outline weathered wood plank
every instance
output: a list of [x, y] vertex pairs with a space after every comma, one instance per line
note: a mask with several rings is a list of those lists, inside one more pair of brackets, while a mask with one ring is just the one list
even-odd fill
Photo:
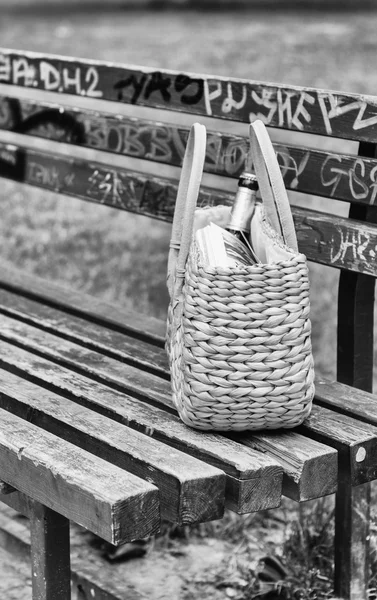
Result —
[[361, 223], [357, 220], [342, 218], [316, 211], [309, 211], [294, 206], [292, 210], [297, 233], [299, 249], [306, 254], [308, 260], [350, 271], [367, 275], [377, 276], [376, 260], [377, 232], [377, 225]]
[[[277, 461], [265, 454], [242, 446], [217, 434], [208, 434], [187, 428], [178, 417], [159, 408], [152, 407], [141, 401], [97, 383], [41, 357], [36, 358], [32, 354], [0, 341], [1, 356], [8, 359], [2, 365], [19, 374], [23, 374], [26, 378], [55, 391], [114, 420], [140, 431], [223, 470], [232, 481], [232, 485], [227, 485], [227, 505], [238, 512], [250, 512], [278, 506], [280, 502], [282, 483], [282, 469]], [[243, 490], [249, 490], [253, 485], [253, 496]], [[243, 504], [247, 496], [247, 505]]]
[[0, 470], [4, 480], [25, 494], [115, 544], [152, 535], [158, 531], [160, 521], [158, 490], [153, 486], [97, 457], [72, 445], [5, 411], [0, 408]]
[[276, 458], [283, 467], [284, 471], [283, 486], [283, 494], [299, 502], [321, 497], [335, 492], [337, 488], [338, 464], [338, 455], [337, 451], [294, 431], [290, 432], [279, 431], [278, 433], [270, 432], [266, 434], [260, 433], [247, 433], [233, 434], [231, 438], [248, 447], [267, 452]]
[[[181, 166], [190, 128], [132, 117], [114, 115], [59, 105], [0, 96], [1, 129], [57, 141], [175, 166]], [[350, 202], [374, 204], [377, 191], [377, 160], [322, 151], [280, 143], [274, 145], [287, 189]], [[227, 177], [237, 177], [245, 170], [249, 148], [248, 138], [244, 136], [224, 134], [219, 132], [207, 131], [207, 149], [204, 171]]]
[[[106, 402], [114, 410], [117, 398], [113, 392], [103, 390], [103, 386], [94, 388], [94, 382], [85, 382], [74, 373], [64, 371], [59, 367], [42, 361], [43, 355], [60, 364], [79, 372], [83, 363], [82, 372], [98, 380], [98, 374], [102, 372], [102, 383], [109, 385], [114, 373], [118, 372], [116, 388], [129, 391], [141, 399], [172, 410], [171, 395], [169, 383], [146, 373], [141, 382], [137, 380], [137, 370], [106, 357], [106, 366], [101, 364], [101, 356], [94, 352], [90, 359], [89, 351], [44, 332], [0, 315], [0, 336], [12, 341], [38, 353], [38, 358], [0, 341], [0, 364], [21, 374], [26, 373], [28, 378], [32, 377], [38, 382], [43, 381], [59, 388], [63, 394], [68, 388], [72, 399], [81, 402], [80, 395], [80, 388], [86, 401], [90, 400], [96, 410]], [[292, 433], [284, 437], [280, 444], [280, 459], [277, 455], [274, 435], [269, 442], [268, 435], [258, 448], [258, 437], [253, 445], [276, 463], [283, 467], [286, 493], [299, 500], [330, 493], [335, 490], [336, 454], [327, 447], [309, 441], [304, 453], [302, 437]], [[176, 435], [181, 438], [180, 444], [187, 444], [185, 450], [191, 452], [194, 446], [196, 454], [199, 450], [198, 445], [191, 434], [188, 440], [185, 430], [174, 425], [175, 436], [172, 436], [172, 424], [168, 424], [166, 417], [158, 423], [155, 414], [152, 435], [164, 436], [168, 443], [177, 444]], [[148, 426], [145, 420], [146, 416], [153, 421], [153, 414], [149, 417], [147, 406], [131, 409], [122, 397], [120, 401], [123, 405], [122, 419], [126, 415], [130, 426], [136, 426], [129, 422], [131, 417], [137, 422], [136, 428]], [[308, 477], [309, 469], [313, 473], [326, 465], [328, 480], [316, 476]], [[225, 465], [221, 465], [222, 469], [234, 478], [234, 473]], [[204, 460], [213, 461], [213, 451], [209, 453], [209, 459], [202, 450]], [[241, 493], [238, 498], [242, 499], [246, 495]], [[129, 387], [130, 379], [132, 383], [132, 392]], [[144, 425], [141, 425], [140, 416], [142, 416]], [[211, 440], [215, 436], [207, 434]], [[305, 480], [301, 486], [301, 476]], [[270, 477], [277, 476], [270, 472]], [[62, 360], [63, 356], [70, 360]], [[223, 448], [223, 456], [227, 455]], [[256, 477], [249, 474], [250, 479]], [[21, 341], [27, 340], [26, 345]], [[234, 498], [230, 503], [234, 505]], [[206, 435], [200, 432], [200, 436]]]
[[257, 479], [250, 479], [241, 481], [231, 476], [227, 476], [226, 481], [227, 508], [239, 514], [247, 514], [255, 511], [256, 502], [256, 498], [260, 499], [258, 504], [268, 506], [281, 505], [276, 503], [276, 494], [277, 490], [281, 494], [281, 489], [282, 483], [280, 473], [276, 476], [268, 477], [264, 477]]
[[[56, 156], [14, 146], [0, 145], [0, 175], [35, 186], [78, 197], [86, 200], [161, 219], [171, 221], [173, 216], [177, 187], [176, 183], [166, 179], [151, 177], [147, 175], [70, 158]], [[306, 254], [309, 260], [340, 268], [377, 276], [375, 256], [377, 241], [377, 225], [362, 224], [356, 220], [342, 218], [316, 211], [296, 207], [292, 207], [300, 250]], [[214, 189], [202, 187], [199, 199], [199, 206], [232, 205], [233, 196]]]
[[320, 405], [331, 409], [343, 414], [348, 415], [363, 422], [377, 426], [377, 396], [373, 394], [360, 390], [348, 385], [337, 382], [325, 381], [318, 381], [316, 384], [316, 402]]
[[[172, 221], [178, 184], [173, 180], [154, 177], [149, 174], [129, 171], [116, 167], [65, 156], [29, 149], [20, 145], [0, 143], [0, 176], [15, 181], [116, 208], [165, 220]], [[231, 195], [225, 195], [202, 187], [200, 195], [200, 205], [215, 205], [226, 202], [230, 205], [233, 199]]]
[[[44, 304], [0, 288], [0, 312], [23, 321], [74, 342], [135, 366], [168, 379], [170, 375], [165, 350], [134, 338], [83, 319], [66, 313]], [[80, 308], [85, 309], [85, 305], [83, 301]], [[40, 292], [43, 294], [43, 287]]]
[[160, 347], [164, 346], [166, 323], [162, 320], [135, 312], [126, 310], [119, 306], [105, 302], [99, 299], [39, 277], [26, 271], [17, 269], [11, 264], [0, 260], [0, 287], [20, 292], [26, 296], [43, 302], [43, 305], [59, 307], [63, 309], [70, 314], [75, 314], [98, 325], [105, 324], [108, 328], [131, 335], [137, 339], [145, 340]]
[[33, 600], [71, 600], [71, 592], [70, 553], [69, 520], [63, 516], [33, 500], [30, 518], [31, 536], [31, 554], [32, 588]]
[[28, 52], [0, 49], [0, 83], [93, 98], [100, 98], [111, 101], [166, 109], [248, 123], [255, 118], [260, 118], [270, 126], [358, 140], [375, 141], [377, 129], [376, 107], [377, 101], [375, 97], [291, 86], [286, 86], [232, 78], [224, 78], [166, 70], [161, 70], [63, 57]]
[[155, 485], [159, 490], [162, 516], [168, 520], [180, 524], [187, 524], [222, 518], [225, 500], [225, 475], [219, 470], [192, 457], [97, 413], [28, 381], [0, 369], [0, 407], [85, 450]]
[[339, 477], [348, 475], [351, 485], [356, 486], [377, 479], [377, 428], [363, 423], [347, 416], [316, 405], [314, 405], [311, 414], [297, 430], [301, 433], [337, 449], [339, 454]]
[[[61, 365], [86, 375], [98, 382], [112, 387], [120, 391], [131, 394], [156, 406], [162, 405], [169, 410], [173, 410], [169, 382], [151, 374], [143, 373], [136, 368], [121, 363], [113, 359], [102, 355], [5, 316], [0, 314], [0, 339], [12, 342], [22, 347], [54, 361]], [[359, 476], [373, 479], [373, 454], [375, 436], [371, 433], [366, 434], [358, 422], [325, 409], [317, 407], [305, 424], [303, 431], [308, 437], [313, 437], [322, 443], [335, 446], [337, 450], [349, 452], [350, 445], [360, 444], [367, 440], [371, 448], [368, 460], [360, 464], [353, 461], [354, 479], [355, 486]], [[0, 364], [6, 365], [9, 359], [7, 351], [0, 357]], [[288, 443], [288, 448], [294, 446], [291, 438]], [[303, 448], [301, 442], [298, 448]]]

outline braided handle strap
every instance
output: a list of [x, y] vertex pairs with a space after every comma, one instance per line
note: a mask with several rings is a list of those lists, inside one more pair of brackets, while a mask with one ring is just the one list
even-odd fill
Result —
[[266, 215], [272, 225], [281, 236], [288, 247], [297, 252], [298, 250], [297, 239], [289, 202], [278, 162], [269, 136], [264, 124], [261, 120], [257, 120], [252, 123], [249, 128], [251, 155], [253, 160], [255, 172], [257, 178]]
[[168, 289], [171, 300], [175, 299], [182, 290], [185, 274], [185, 267], [191, 243], [195, 210], [199, 193], [205, 159], [206, 147], [206, 127], [196, 122], [191, 127], [186, 147], [177, 195], [168, 259], [167, 282]]

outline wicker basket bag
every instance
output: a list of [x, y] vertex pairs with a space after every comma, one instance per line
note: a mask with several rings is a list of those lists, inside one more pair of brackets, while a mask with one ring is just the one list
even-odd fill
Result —
[[206, 131], [203, 125], [195, 124], [191, 129], [186, 149], [176, 203], [168, 265], [168, 286], [170, 297], [166, 347], [170, 364], [173, 400], [183, 422], [197, 429], [231, 431], [291, 428], [300, 424], [309, 415], [314, 394], [314, 372], [311, 345], [311, 326], [309, 318], [309, 283], [306, 257], [297, 251], [297, 241], [288, 199], [276, 157], [266, 129], [260, 120], [250, 126], [251, 154], [263, 201], [252, 219], [252, 241], [256, 252], [264, 261], [258, 264], [233, 268], [203, 266], [193, 234], [194, 219], [205, 157]]

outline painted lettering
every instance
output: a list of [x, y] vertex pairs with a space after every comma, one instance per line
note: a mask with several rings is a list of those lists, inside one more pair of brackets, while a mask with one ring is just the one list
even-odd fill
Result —
[[239, 101], [235, 100], [233, 94], [233, 88], [231, 83], [227, 83], [227, 96], [223, 101], [221, 109], [224, 114], [228, 114], [234, 111], [241, 110], [245, 106], [247, 98], [247, 90], [246, 85], [241, 86], [242, 91], [242, 95]]
[[66, 92], [71, 90], [74, 94], [79, 95], [81, 94], [81, 72], [80, 68], [76, 67], [74, 71], [73, 75], [70, 75], [70, 71], [68, 68], [64, 68], [62, 72], [62, 78], [63, 88]]
[[0, 54], [0, 81], [5, 81], [7, 82], [11, 80], [11, 59], [10, 57], [6, 55]]
[[103, 97], [103, 91], [98, 89], [99, 81], [99, 75], [97, 69], [91, 65], [87, 71], [85, 77], [85, 83], [89, 85], [86, 90], [86, 96], [93, 98], [99, 98]]
[[267, 88], [262, 88], [261, 94], [262, 95], [258, 96], [257, 92], [253, 90], [251, 94], [252, 100], [259, 106], [267, 109], [269, 113], [250, 113], [249, 116], [250, 122], [252, 122], [256, 119], [260, 119], [267, 125], [271, 123], [277, 111], [278, 107], [274, 90]]
[[[204, 91], [204, 84], [202, 79], [195, 79], [183, 74], [181, 74], [176, 77], [175, 84], [175, 90], [181, 94], [181, 101], [185, 104], [190, 105], [194, 105], [200, 102], [203, 97]], [[191, 95], [188, 92], [191, 87]], [[186, 93], [181, 93], [185, 91]], [[194, 91], [193, 93], [192, 87]], [[196, 85], [196, 92], [195, 90]]]
[[21, 58], [13, 60], [13, 73], [12, 80], [13, 84], [18, 85], [23, 85], [27, 87], [32, 86], [35, 79], [35, 74], [36, 74], [34, 66], [30, 65], [26, 58]]
[[40, 78], [44, 88], [46, 91], [50, 91], [59, 90], [61, 82], [61, 77], [58, 69], [49, 63], [45, 61], [41, 61], [40, 66]]

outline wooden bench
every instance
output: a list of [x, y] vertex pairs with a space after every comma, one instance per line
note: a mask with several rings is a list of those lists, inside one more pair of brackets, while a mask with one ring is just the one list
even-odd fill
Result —
[[[56, 285], [2, 262], [0, 266], [0, 456], [1, 500], [31, 517], [33, 599], [69, 599], [69, 519], [116, 544], [156, 534], [161, 518], [184, 525], [221, 518], [225, 507], [241, 514], [279, 506], [282, 494], [301, 502], [336, 492], [335, 593], [340, 597], [360, 600], [367, 597], [370, 482], [377, 478], [377, 423], [376, 398], [372, 396], [374, 280], [377, 274], [377, 235], [375, 201], [377, 190], [377, 98], [189, 74], [5, 50], [0, 50], [0, 177], [170, 222], [173, 214], [179, 170], [190, 124], [197, 119], [208, 126], [208, 146], [201, 205], [232, 204], [237, 177], [244, 167], [247, 150], [247, 122], [259, 116], [270, 127], [287, 187], [294, 201], [298, 193], [314, 196], [308, 209], [303, 201], [293, 209], [300, 247], [310, 260], [340, 270], [338, 301], [337, 382], [317, 380], [315, 405], [311, 416], [297, 431], [225, 435], [196, 432], [181, 424], [172, 406], [168, 371], [164, 347], [165, 323]], [[335, 199], [350, 204], [349, 218], [331, 214]], [[329, 145], [330, 138], [352, 141], [350, 151], [340, 153]]]

